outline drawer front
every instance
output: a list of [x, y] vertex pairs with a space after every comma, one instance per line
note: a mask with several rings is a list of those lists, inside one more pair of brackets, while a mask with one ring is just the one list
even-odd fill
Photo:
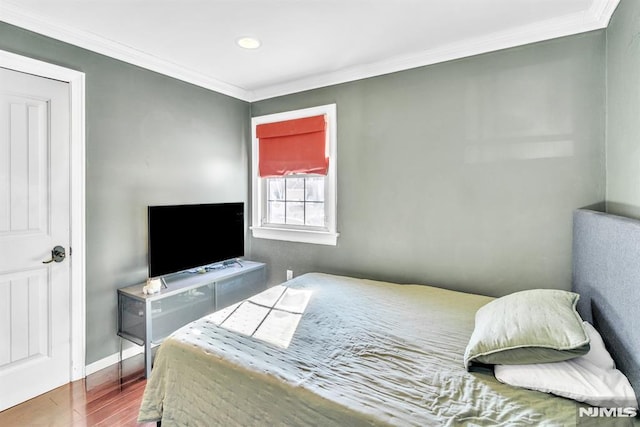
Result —
[[228, 279], [220, 281], [216, 283], [216, 311], [261, 292], [266, 289], [266, 272], [265, 268], [260, 268], [253, 271]]
[[152, 334], [152, 342], [157, 343], [161, 341], [169, 335], [181, 327], [214, 311], [214, 284], [212, 283], [155, 301], [151, 302]]

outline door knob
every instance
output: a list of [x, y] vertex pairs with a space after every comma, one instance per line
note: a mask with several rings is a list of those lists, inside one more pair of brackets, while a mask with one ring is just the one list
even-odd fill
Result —
[[65, 259], [66, 255], [65, 248], [61, 246], [55, 246], [51, 252], [51, 259], [46, 261], [42, 262], [46, 264], [56, 261], [54, 262], [59, 263], [61, 262]]

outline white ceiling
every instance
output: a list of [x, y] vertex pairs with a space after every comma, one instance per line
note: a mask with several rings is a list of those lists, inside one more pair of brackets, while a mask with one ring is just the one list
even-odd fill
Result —
[[[619, 0], [0, 0], [0, 20], [208, 88], [244, 100], [251, 101], [397, 71], [505, 48], [606, 27]], [[243, 50], [235, 44], [236, 39], [247, 35], [259, 38], [263, 44], [258, 50]]]

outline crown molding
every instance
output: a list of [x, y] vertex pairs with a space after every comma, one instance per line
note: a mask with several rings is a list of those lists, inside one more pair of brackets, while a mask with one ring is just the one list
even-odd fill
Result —
[[471, 39], [410, 55], [396, 57], [365, 65], [346, 68], [335, 72], [314, 76], [254, 90], [252, 102], [304, 91], [353, 81], [444, 62], [528, 44], [600, 29], [606, 28], [620, 0], [595, 0], [588, 11], [525, 26], [509, 31], [497, 32], [485, 37]]
[[30, 11], [25, 10], [4, 1], [0, 0], [0, 21], [31, 31], [113, 58], [193, 84], [208, 89], [245, 101], [249, 101], [253, 97], [251, 92], [166, 60], [86, 31], [80, 30], [58, 23]]
[[597, 21], [601, 28], [606, 28], [610, 21], [612, 16], [620, 1], [621, 0], [594, 0], [594, 1], [588, 13], [592, 16], [595, 21]]
[[309, 90], [401, 71], [551, 39], [606, 28], [620, 0], [595, 0], [587, 11], [564, 17], [552, 19], [513, 30], [494, 33], [485, 37], [469, 39], [456, 43], [410, 55], [399, 56], [368, 64], [345, 68], [334, 72], [312, 76], [281, 84], [249, 90], [227, 83], [169, 61], [91, 33], [55, 23], [42, 17], [0, 0], [0, 20], [13, 25], [53, 38], [211, 90], [248, 102], [252, 102]]

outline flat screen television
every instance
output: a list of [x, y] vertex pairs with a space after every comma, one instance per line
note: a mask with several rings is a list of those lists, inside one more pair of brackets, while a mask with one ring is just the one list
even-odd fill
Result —
[[232, 203], [155, 206], [148, 206], [148, 251], [149, 277], [154, 278], [165, 275], [229, 260], [243, 256], [245, 232], [244, 217], [244, 203]]

